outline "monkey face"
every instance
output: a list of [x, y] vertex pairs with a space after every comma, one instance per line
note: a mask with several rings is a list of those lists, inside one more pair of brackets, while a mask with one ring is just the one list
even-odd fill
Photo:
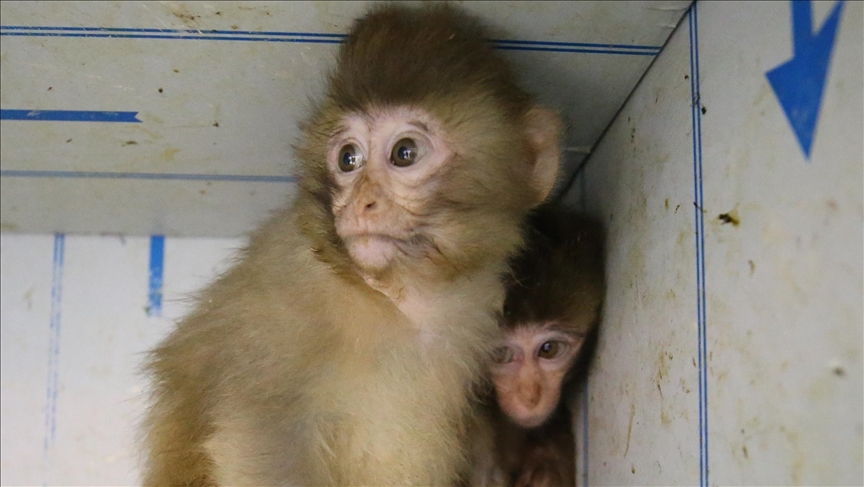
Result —
[[435, 239], [434, 230], [427, 218], [427, 203], [440, 187], [440, 176], [453, 154], [440, 126], [431, 116], [419, 109], [396, 108], [346, 116], [336, 134], [330, 138], [327, 154], [328, 167], [336, 184], [333, 200], [333, 212], [336, 231], [352, 259], [361, 269], [374, 272], [387, 268], [395, 260], [415, 257], [428, 253]]
[[505, 414], [522, 427], [531, 428], [539, 426], [544, 423], [555, 410], [560, 400], [563, 379], [572, 365], [582, 343], [583, 337], [558, 331], [550, 326], [519, 326], [507, 332], [505, 343], [496, 350], [495, 363], [492, 368], [492, 375], [499, 404]]

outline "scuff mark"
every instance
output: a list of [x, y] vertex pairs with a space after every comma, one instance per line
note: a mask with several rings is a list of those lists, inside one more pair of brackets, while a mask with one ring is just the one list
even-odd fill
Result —
[[681, 2], [671, 5], [657, 5], [651, 4], [648, 6], [642, 7], [648, 10], [658, 11], [665, 12], [680, 12], [688, 9], [690, 5], [690, 2]]
[[626, 445], [624, 455], [625, 459], [629, 451], [629, 447], [631, 438], [633, 422], [635, 414], [635, 404], [631, 402], [631, 411], [630, 413], [628, 429]]
[[31, 286], [25, 293], [23, 296], [23, 301], [27, 303], [27, 310], [31, 312], [33, 305], [33, 295], [35, 288], [34, 286]]

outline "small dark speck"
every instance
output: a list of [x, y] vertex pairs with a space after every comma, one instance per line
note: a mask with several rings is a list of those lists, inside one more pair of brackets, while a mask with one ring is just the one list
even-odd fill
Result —
[[234, 30], [236, 30], [240, 28], [236, 25], [231, 25], [231, 29]]
[[684, 78], [685, 80], [689, 79], [689, 75], [686, 75], [685, 73]]
[[159, 87], [161, 88], [158, 88], [158, 92], [161, 93], [163, 93], [163, 88]]
[[734, 226], [738, 226], [740, 224], [740, 220], [731, 212], [729, 213], [725, 213], [718, 215], [718, 219], [722, 221], [725, 224], [730, 223]]
[[212, 124], [213, 126], [218, 128], [219, 126], [219, 125], [218, 121], [216, 121]]
[[635, 466], [631, 466], [631, 470], [632, 474], [635, 474], [636, 470], [635, 471]]
[[697, 367], [697, 364], [695, 358], [692, 358], [692, 362], [694, 367]]
[[132, 140], [128, 140], [122, 144], [123, 146], [136, 145], [138, 144], [137, 141]]
[[202, 195], [206, 195], [206, 190], [199, 190], [199, 194]]
[[748, 260], [748, 262], [750, 270], [750, 273], [751, 277], [754, 273], [756, 268], [756, 266], [753, 260]]
[[174, 74], [175, 73], [179, 73], [179, 69], [175, 69], [177, 68], [173, 69]]
[[603, 462], [603, 465], [605, 466], [608, 464], [605, 462]]
[[221, 11], [217, 11], [216, 13], [215, 11], [215, 15], [220, 15], [221, 17]]
[[840, 366], [835, 366], [832, 371], [834, 375], [841, 378], [845, 376], [846, 372], [844, 368]]
[[67, 139], [66, 142], [67, 143], [71, 142], [73, 139], [71, 138], [69, 139]]
[[665, 200], [665, 209], [669, 210], [669, 200], [667, 197]]
[[703, 105], [701, 108], [701, 112], [703, 115], [707, 113], [707, 108]]
[[749, 454], [746, 445], [742, 446], [742, 451], [744, 455], [745, 458], [749, 458]]
[[679, 208], [680, 208], [680, 204], [676, 206], [675, 210], [676, 214]]
[[741, 433], [744, 434], [745, 434], [745, 429], [741, 429]]
[[48, 86], [47, 91], [51, 91], [53, 88], [54, 87], [49, 87]]

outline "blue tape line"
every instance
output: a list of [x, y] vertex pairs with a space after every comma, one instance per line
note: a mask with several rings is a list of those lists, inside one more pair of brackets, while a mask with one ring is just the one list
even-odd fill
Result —
[[162, 313], [163, 282], [164, 270], [164, 257], [165, 237], [161, 235], [152, 235], [150, 243], [149, 280], [148, 302], [147, 309], [147, 315], [153, 317], [161, 317]]
[[43, 450], [45, 462], [49, 461], [49, 453], [54, 444], [56, 437], [57, 402], [59, 386], [59, 358], [60, 342], [63, 274], [65, 251], [65, 234], [57, 233], [54, 239], [52, 273], [51, 300], [51, 311], [49, 325], [48, 372], [46, 384], [45, 425], [45, 433]]
[[270, 183], [297, 183], [297, 176], [266, 176], [244, 175], [196, 174], [172, 173], [138, 173], [95, 171], [62, 171], [40, 170], [0, 170], [0, 177], [39, 178], [97, 179], [121, 179], [144, 180], [171, 180], [194, 181], [241, 182]]
[[132, 123], [141, 123], [141, 120], [136, 118], [138, 112], [123, 111], [92, 111], [70, 110], [44, 110], [12, 109], [0, 109], [0, 120], [39, 121], [62, 121], [85, 122], [109, 122]]
[[709, 486], [709, 456], [707, 370], [707, 325], [705, 265], [703, 172], [701, 128], [701, 100], [699, 70], [698, 23], [696, 2], [689, 11], [691, 108], [694, 184], [695, 239], [697, 282], [697, 330], [699, 401], [699, 428], [700, 486], [705, 487]]

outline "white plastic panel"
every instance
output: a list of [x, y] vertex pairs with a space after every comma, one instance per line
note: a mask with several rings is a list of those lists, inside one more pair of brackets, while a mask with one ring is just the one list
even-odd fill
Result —
[[[0, 426], [0, 468], [3, 485], [134, 485], [138, 483], [138, 452], [135, 439], [137, 425], [142, 415], [147, 385], [139, 370], [142, 357], [188, 309], [189, 297], [229, 265], [231, 257], [241, 240], [166, 238], [162, 258], [153, 262], [150, 237], [43, 236], [3, 234], [0, 238], [0, 265], [2, 304], [0, 391], [3, 399]], [[152, 270], [161, 268], [159, 283], [152, 285]], [[162, 296], [161, 305], [154, 306], [153, 293]]]
[[[793, 56], [789, 3], [698, 3], [698, 23], [687, 17], [601, 142], [568, 195], [568, 202], [601, 217], [608, 227], [608, 301], [596, 363], [576, 417], [580, 485], [862, 485], [862, 374], [864, 167], [862, 148], [862, 3], [844, 3], [810, 159], [805, 157], [765, 74]], [[290, 195], [290, 183], [229, 181], [5, 178], [1, 181], [4, 233], [0, 239], [0, 481], [4, 485], [131, 485], [138, 482], [133, 438], [146, 383], [135, 373], [143, 355], [187, 309], [186, 298], [225, 268], [240, 239], [165, 238], [163, 253], [153, 252], [157, 239], [11, 234], [18, 220], [6, 219], [12, 203], [48, 231], [65, 230], [239, 234]], [[297, 117], [276, 112], [298, 82], [316, 86], [320, 60], [289, 81], [270, 73], [272, 58], [288, 64], [284, 52], [310, 52], [322, 46], [189, 40], [113, 39], [88, 39], [82, 62], [97, 62], [101, 48], [116, 58], [117, 41], [152, 54], [153, 61], [183, 59], [197, 66], [198, 91], [215, 93], [206, 81], [224, 76], [238, 101], [216, 129], [204, 108], [182, 123], [168, 122], [151, 136], [126, 124], [2, 122], [2, 168], [18, 160], [39, 162], [34, 171], [70, 167], [85, 171], [199, 171], [203, 174], [286, 176], [290, 167], [281, 158]], [[242, 22], [238, 30], [323, 30], [318, 11], [345, 29], [355, 4], [267, 4], [269, 17], [256, 4], [96, 2], [72, 4], [0, 4], [3, 25], [59, 25], [184, 28], [170, 10], [182, 6], [200, 16], [201, 28], [230, 29], [233, 20], [217, 20], [228, 12]], [[59, 71], [30, 98], [12, 98], [10, 86], [26, 87], [8, 63], [19, 49], [60, 49], [68, 39], [0, 37], [2, 109], [30, 101], [46, 108], [139, 110], [139, 118], [165, 111], [180, 120], [187, 107], [208, 107], [210, 95], [158, 103], [152, 88], [188, 89], [170, 64], [157, 76], [124, 64], [119, 84], [148, 81], [109, 106], [89, 103], [113, 97], [109, 83], [92, 89], [81, 79], [104, 72]], [[624, 4], [609, 21], [626, 29], [601, 29], [605, 6], [592, 3], [518, 4], [513, 12], [496, 2], [466, 2], [469, 8], [484, 10], [502, 26], [524, 38], [653, 43], [638, 28], [642, 4]], [[515, 56], [547, 56], [574, 71], [543, 96], [571, 95], [587, 82], [602, 93], [606, 59], [649, 59], [645, 56], [526, 52]], [[213, 152], [199, 162], [191, 154], [214, 142], [246, 156], [242, 165]], [[163, 140], [195, 140], [169, 164], [153, 155], [172, 147]], [[237, 65], [257, 67], [266, 76], [218, 69], [223, 52]], [[814, 30], [822, 27], [837, 2], [814, 3]], [[20, 77], [32, 86], [53, 70], [46, 67]], [[144, 151], [115, 168], [97, 164], [125, 158], [124, 149]], [[271, 58], [244, 65], [260, 49], [273, 49]], [[54, 96], [58, 86], [81, 90], [74, 98]], [[701, 167], [701, 197], [697, 197], [694, 167]], [[644, 10], [681, 6], [664, 2], [647, 4]], [[287, 8], [305, 8], [308, 15], [286, 16]], [[93, 149], [68, 149], [80, 137]], [[523, 19], [545, 18], [546, 31]], [[15, 8], [32, 10], [14, 18]], [[690, 83], [698, 70], [698, 90]]]
[[[864, 9], [860, 2], [814, 3], [812, 21], [806, 17], [811, 2], [796, 2], [794, 18], [789, 2], [699, 2], [681, 25], [589, 159], [567, 199], [572, 206], [583, 204], [608, 225], [607, 305], [594, 368], [576, 414], [581, 481], [587, 485], [860, 485], [864, 484], [862, 363], [864, 199], [862, 20]], [[827, 61], [828, 71], [819, 109], [819, 65]], [[813, 135], [809, 155], [786, 113], [804, 136]], [[808, 113], [817, 115], [813, 131], [803, 121]], [[774, 70], [793, 59], [802, 67]]]
[[[0, 106], [5, 112], [0, 139], [0, 222], [4, 231], [151, 234], [191, 236], [240, 236], [293, 194], [291, 145], [297, 138], [297, 123], [308, 112], [308, 100], [320, 96], [324, 76], [343, 34], [371, 2], [5, 2], [0, 5], [3, 26], [0, 32]], [[499, 45], [518, 67], [527, 87], [569, 119], [568, 170], [573, 168], [593, 145], [654, 58], [690, 1], [634, 2], [460, 2], [501, 32]], [[52, 118], [51, 110], [123, 112], [118, 114], [71, 114], [77, 118], [100, 117], [114, 122], [15, 120], [12, 110], [42, 111], [41, 117]]]

